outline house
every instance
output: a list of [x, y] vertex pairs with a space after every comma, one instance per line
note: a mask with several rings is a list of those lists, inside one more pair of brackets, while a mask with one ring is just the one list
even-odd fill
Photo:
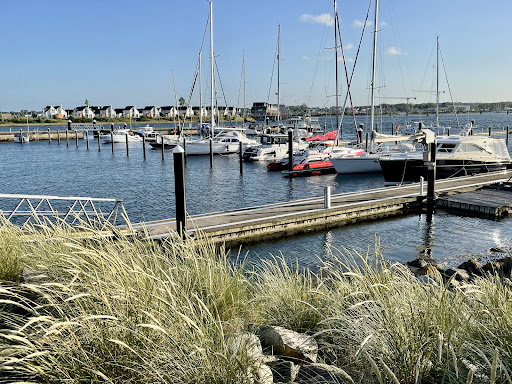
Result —
[[173, 106], [164, 106], [160, 108], [160, 116], [163, 117], [169, 118], [176, 117], [178, 113], [177, 112], [176, 108]]
[[96, 118], [116, 118], [117, 116], [115, 109], [111, 106], [100, 106], [96, 107], [90, 107], [92, 108]]
[[160, 116], [160, 108], [159, 108], [155, 106], [146, 106], [140, 111], [144, 117], [157, 118], [161, 117]]
[[82, 106], [74, 108], [73, 113], [73, 117], [78, 118], [89, 118], [91, 119], [95, 117], [91, 107], [87, 106]]
[[55, 107], [51, 105], [47, 105], [43, 110], [41, 116], [42, 117], [50, 119], [56, 119], [54, 118], [64, 119], [68, 118], [68, 114], [66, 110], [64, 109], [63, 109], [62, 105], [60, 106]]
[[193, 111], [192, 107], [188, 106], [181, 106], [179, 107], [178, 108], [179, 116], [187, 118], [188, 117], [190, 117], [194, 115], [194, 111]]
[[[192, 108], [194, 115], [194, 116], [198, 116], [207, 117], [207, 111], [205, 107], [201, 107], [195, 106], [197, 107], [192, 107]], [[201, 109], [201, 113], [200, 111]]]
[[126, 117], [137, 118], [141, 117], [141, 115], [138, 109], [134, 106], [125, 106], [127, 107], [123, 108], [123, 113], [122, 117]]
[[114, 109], [116, 119], [117, 118], [122, 118], [123, 116], [123, 108], [116, 108], [117, 109]]
[[[211, 106], [206, 106], [205, 108], [206, 112], [206, 116], [209, 117], [211, 116]], [[213, 117], [218, 116], [219, 112], [218, 108], [216, 107], [214, 107], [213, 111], [214, 115], [215, 116]]]

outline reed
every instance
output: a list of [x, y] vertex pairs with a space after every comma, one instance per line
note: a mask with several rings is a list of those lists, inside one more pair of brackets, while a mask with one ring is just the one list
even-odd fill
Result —
[[[251, 370], [256, 360], [243, 347], [232, 342], [233, 338], [251, 328], [250, 324], [277, 325], [313, 335], [319, 344], [319, 361], [342, 368], [356, 383], [511, 383], [512, 349], [512, 283], [507, 279], [490, 275], [460, 287], [443, 280], [437, 272], [431, 271], [429, 283], [420, 282], [403, 265], [390, 263], [383, 259], [378, 243], [364, 253], [335, 249], [316, 274], [287, 263], [282, 255], [249, 272], [242, 260], [232, 260], [223, 249], [217, 249], [204, 238], [182, 241], [176, 237], [163, 243], [156, 243], [144, 237], [103, 237], [99, 232], [85, 239], [68, 228], [46, 227], [21, 231], [4, 223], [0, 228], [0, 266], [16, 265], [10, 273], [3, 275], [0, 287], [0, 374], [12, 380], [46, 382], [112, 382], [254, 383]], [[22, 267], [38, 271], [45, 277], [17, 283]]]

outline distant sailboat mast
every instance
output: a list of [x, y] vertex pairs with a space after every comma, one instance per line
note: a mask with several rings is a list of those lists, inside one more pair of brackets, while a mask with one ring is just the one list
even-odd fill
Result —
[[202, 76], [201, 72], [202, 52], [202, 48], [199, 52], [199, 106], [200, 104], [199, 109], [200, 120], [199, 129], [202, 129], [203, 121], [202, 110], [203, 112], [202, 101]]
[[280, 24], [278, 24], [278, 47], [277, 62], [278, 66], [277, 73], [277, 123], [279, 126], [280, 116]]
[[334, 46], [335, 54], [335, 85], [336, 91], [335, 95], [336, 111], [336, 129], [339, 130], [339, 98], [338, 71], [338, 38], [336, 25], [337, 17], [337, 4], [336, 0], [334, 0], [334, 14], [335, 26], [334, 30], [335, 40], [335, 48]]
[[[375, 83], [376, 61], [377, 39], [377, 35], [378, 29], [377, 31], [378, 13], [378, 0], [375, 0], [375, 6], [374, 29], [373, 48], [372, 69], [371, 92], [371, 118], [370, 127], [371, 131], [369, 132], [369, 136], [372, 137], [372, 132], [374, 131], [375, 109]], [[373, 149], [373, 139], [370, 142], [370, 149]]]
[[436, 84], [436, 127], [439, 127], [439, 36], [436, 36], [437, 54], [437, 72], [436, 79], [437, 77]]
[[214, 135], [215, 120], [214, 113], [215, 96], [214, 63], [213, 35], [213, 19], [212, 2], [210, 1], [210, 44], [211, 78], [211, 137], [215, 136]]

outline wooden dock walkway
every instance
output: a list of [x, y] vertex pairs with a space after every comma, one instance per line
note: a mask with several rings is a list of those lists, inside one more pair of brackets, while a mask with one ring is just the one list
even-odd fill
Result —
[[[377, 219], [403, 215], [421, 210], [426, 196], [426, 182], [421, 195], [419, 183], [405, 185], [389, 187], [332, 195], [330, 208], [325, 208], [323, 197], [271, 204], [223, 212], [218, 212], [191, 216], [187, 220], [187, 233], [193, 237], [199, 230], [215, 242], [224, 242], [229, 246], [266, 240]], [[436, 195], [445, 195], [474, 190], [486, 185], [508, 181], [512, 176], [512, 171], [488, 173], [436, 181]], [[176, 219], [169, 219], [136, 224], [132, 226], [138, 231], [144, 227], [152, 239], [163, 239], [176, 229]]]

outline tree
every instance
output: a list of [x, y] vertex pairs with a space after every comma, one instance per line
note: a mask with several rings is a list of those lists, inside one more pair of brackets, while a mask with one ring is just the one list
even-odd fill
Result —
[[89, 106], [89, 104], [88, 99], [85, 99], [85, 105], [88, 106]]
[[185, 104], [185, 99], [182, 97], [180, 97], [179, 100], [179, 105], [182, 106]]

